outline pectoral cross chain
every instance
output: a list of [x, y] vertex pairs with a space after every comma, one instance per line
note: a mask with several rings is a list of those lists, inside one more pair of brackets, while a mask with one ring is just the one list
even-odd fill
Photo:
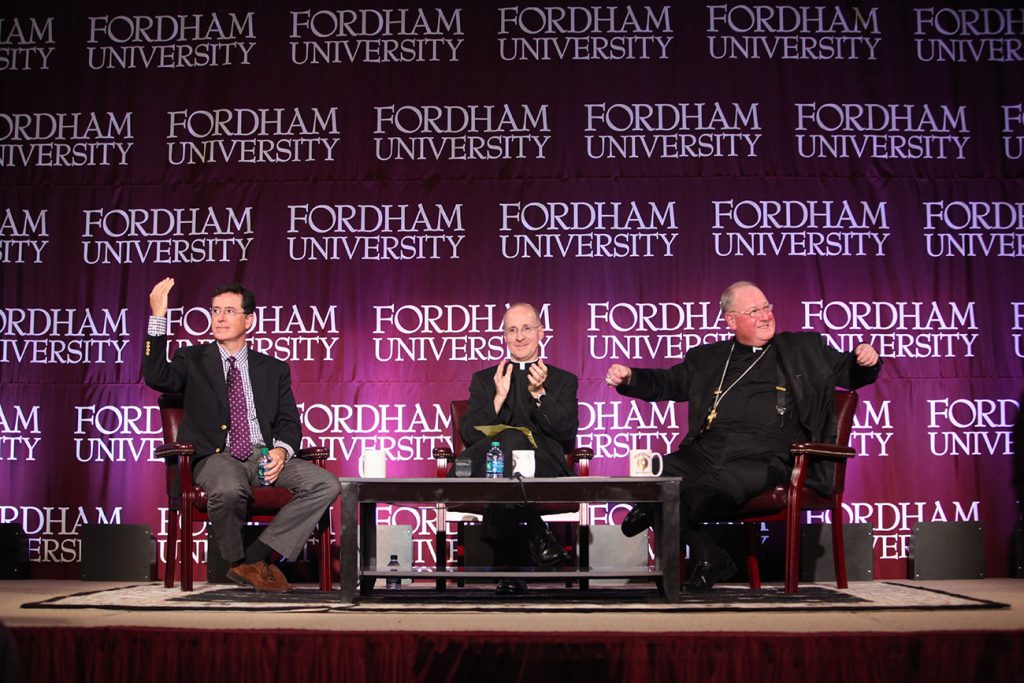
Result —
[[724, 382], [735, 347], [735, 342], [730, 348], [718, 387], [713, 393], [714, 397], [712, 405], [702, 429], [702, 431], [707, 431], [711, 429], [713, 421], [717, 416], [717, 407], [726, 394], [741, 381], [766, 354], [764, 353], [757, 354], [754, 360], [727, 389], [722, 389]]

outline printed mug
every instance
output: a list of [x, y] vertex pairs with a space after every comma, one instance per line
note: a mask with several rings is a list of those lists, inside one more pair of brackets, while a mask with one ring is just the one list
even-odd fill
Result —
[[[641, 477], [660, 476], [663, 470], [663, 456], [659, 453], [643, 449], [630, 450], [629, 459], [629, 477]], [[654, 465], [657, 460], [657, 468], [655, 472]]]

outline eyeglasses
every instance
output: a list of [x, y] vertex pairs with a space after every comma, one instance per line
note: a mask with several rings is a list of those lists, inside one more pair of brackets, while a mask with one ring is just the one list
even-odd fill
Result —
[[770, 303], [763, 304], [764, 305], [741, 312], [735, 311], [731, 311], [735, 314], [738, 314], [746, 316], [750, 318], [755, 319], [759, 317], [763, 314], [768, 314], [772, 312], [774, 306]]
[[210, 309], [211, 315], [215, 318], [223, 315], [229, 317], [233, 317], [237, 315], [248, 315], [243, 311], [232, 308], [226, 308], [214, 307]]
[[505, 328], [504, 331], [505, 336], [510, 337], [518, 336], [520, 332], [525, 335], [529, 335], [540, 329], [540, 325], [525, 325], [520, 328], [516, 327], [509, 328]]

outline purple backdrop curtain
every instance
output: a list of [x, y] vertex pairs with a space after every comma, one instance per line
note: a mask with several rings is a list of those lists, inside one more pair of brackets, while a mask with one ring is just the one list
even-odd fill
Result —
[[[1019, 267], [1024, 254], [1022, 10], [1009, 1], [964, 7], [937, 3], [627, 4], [361, 3], [178, 2], [158, 9], [131, 3], [7, 3], [0, 12], [0, 262], [0, 522], [21, 524], [29, 534], [35, 575], [75, 575], [82, 522], [148, 523], [166, 539], [162, 464], [151, 456], [160, 434], [153, 393], [140, 384], [139, 361], [150, 286], [164, 275], [176, 277], [169, 320], [175, 346], [208, 340], [207, 295], [217, 284], [238, 278], [258, 292], [255, 346], [290, 362], [308, 443], [330, 446], [332, 472], [353, 477], [362, 447], [389, 450], [389, 476], [431, 476], [430, 449], [448, 439], [447, 403], [466, 394], [470, 373], [503, 357], [499, 318], [508, 302], [530, 300], [543, 312], [546, 359], [580, 376], [581, 444], [596, 447], [595, 474], [623, 474], [630, 447], [670, 450], [686, 422], [686, 405], [652, 406], [620, 399], [600, 382], [610, 362], [667, 368], [694, 345], [728, 336], [715, 302], [724, 286], [737, 279], [756, 280], [775, 304], [780, 329], [821, 331], [839, 349], [870, 340], [886, 358], [885, 373], [863, 396], [853, 439], [860, 456], [851, 468], [846, 521], [867, 522], [875, 531], [876, 577], [905, 577], [908, 539], [915, 521], [984, 523], [988, 574], [1005, 575], [1015, 513], [1010, 434], [1022, 386], [1024, 296]], [[434, 516], [417, 512], [417, 561], [431, 561], [427, 536]]]

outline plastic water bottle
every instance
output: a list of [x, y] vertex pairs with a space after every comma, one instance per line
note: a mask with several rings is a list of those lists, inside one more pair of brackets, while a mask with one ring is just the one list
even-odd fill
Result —
[[267, 486], [271, 484], [265, 480], [265, 472], [267, 467], [271, 461], [269, 457], [269, 450], [265, 447], [261, 447], [257, 470], [259, 486]]
[[[397, 576], [389, 575], [386, 579], [386, 590], [397, 590], [401, 588], [401, 579]], [[400, 568], [397, 554], [392, 554], [387, 565], [389, 572], [398, 572]]]
[[486, 465], [485, 472], [486, 478], [503, 478], [504, 458], [499, 441], [492, 441], [491, 446], [486, 455]]

